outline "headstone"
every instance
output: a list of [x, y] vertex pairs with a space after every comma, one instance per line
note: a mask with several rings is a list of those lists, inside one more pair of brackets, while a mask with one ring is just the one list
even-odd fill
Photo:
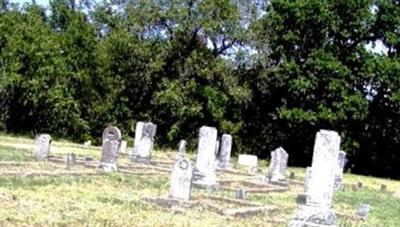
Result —
[[280, 147], [275, 150], [271, 152], [271, 159], [269, 167], [268, 178], [270, 183], [280, 183], [287, 184], [286, 180], [285, 173], [287, 167], [288, 159], [288, 153], [281, 147]]
[[221, 138], [220, 150], [218, 158], [219, 160], [219, 168], [224, 169], [232, 169], [232, 165], [230, 163], [231, 152], [232, 146], [232, 136], [228, 134], [223, 134]]
[[178, 154], [178, 158], [183, 158], [185, 157], [186, 149], [186, 142], [185, 140], [181, 140], [179, 144]]
[[175, 163], [171, 174], [170, 191], [170, 198], [186, 201], [190, 200], [193, 171], [193, 169], [190, 160], [186, 158], [179, 158]]
[[365, 220], [365, 218], [366, 220], [370, 211], [370, 206], [367, 204], [360, 204], [357, 209], [356, 215]]
[[84, 143], [84, 147], [86, 148], [90, 148], [91, 146], [91, 141], [89, 140], [85, 142]]
[[257, 156], [253, 155], [244, 154], [240, 154], [238, 157], [238, 164], [243, 165], [248, 167], [248, 171], [251, 173], [255, 173], [257, 169], [257, 163], [258, 159]]
[[67, 159], [66, 163], [67, 165], [67, 169], [71, 168], [74, 164], [75, 166], [76, 160], [76, 154], [74, 153], [68, 153], [67, 155]]
[[[140, 162], [148, 162], [151, 158], [154, 145], [154, 143], [156, 132], [156, 125], [150, 122], [145, 123], [141, 122], [138, 122], [137, 127], [135, 134], [135, 145], [132, 152], [131, 152], [130, 156], [132, 160]], [[140, 132], [141, 134], [138, 133]]]
[[127, 141], [125, 140], [123, 140], [122, 139], [120, 148], [119, 153], [125, 154], [126, 152], [127, 154]]
[[135, 133], [134, 146], [134, 147], [138, 145], [142, 137], [142, 132], [145, 122], [140, 122], [140, 121], [136, 123]]
[[343, 177], [343, 172], [345, 164], [346, 157], [346, 153], [343, 151], [339, 151], [338, 159], [337, 164], [337, 166], [335, 174], [335, 183], [334, 185], [335, 189], [340, 189], [342, 185]]
[[48, 156], [50, 152], [50, 150], [52, 139], [50, 135], [48, 134], [41, 134], [37, 136], [36, 141], [36, 147], [34, 151], [34, 157], [39, 161], [47, 159]]
[[237, 189], [236, 191], [235, 198], [238, 199], [244, 199], [242, 200], [246, 199], [246, 190], [244, 189]]
[[220, 142], [219, 140], [216, 141], [215, 151], [215, 155], [217, 158], [219, 154]]
[[117, 171], [117, 154], [120, 148], [121, 144], [121, 133], [119, 129], [117, 127], [109, 126], [103, 131], [102, 140], [102, 154], [100, 162], [100, 168], [101, 168], [106, 172]]
[[305, 172], [304, 185], [304, 193], [307, 193], [308, 191], [310, 178], [311, 176], [311, 167], [307, 167]]
[[358, 185], [356, 184], [352, 184], [352, 186], [351, 186], [353, 191], [358, 191], [359, 189]]
[[197, 155], [196, 160], [196, 172], [195, 177], [194, 184], [198, 186], [210, 188], [214, 188], [218, 187], [217, 177], [215, 170], [215, 159], [216, 161], [215, 151], [217, 139], [217, 131], [214, 127], [202, 126], [199, 132], [199, 139]]
[[380, 190], [382, 192], [386, 192], [387, 190], [387, 185], [383, 184], [382, 183]]
[[290, 172], [290, 174], [289, 179], [293, 180], [297, 177], [296, 176], [294, 172]]
[[335, 216], [334, 211], [332, 208], [332, 201], [336, 168], [340, 146], [340, 137], [336, 131], [320, 130], [316, 136], [313, 155], [311, 171], [306, 196], [306, 203], [303, 205], [299, 205], [299, 209], [294, 218], [289, 224], [289, 226], [334, 226]]
[[361, 182], [357, 182], [357, 185], [360, 190], [363, 186], [363, 183]]

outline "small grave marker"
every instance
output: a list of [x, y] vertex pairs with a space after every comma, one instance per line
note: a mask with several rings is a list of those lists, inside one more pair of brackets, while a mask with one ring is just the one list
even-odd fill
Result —
[[36, 147], [34, 151], [34, 156], [36, 159], [37, 160], [41, 161], [47, 159], [49, 155], [51, 146], [52, 140], [51, 136], [48, 134], [41, 134], [37, 136], [36, 141]]

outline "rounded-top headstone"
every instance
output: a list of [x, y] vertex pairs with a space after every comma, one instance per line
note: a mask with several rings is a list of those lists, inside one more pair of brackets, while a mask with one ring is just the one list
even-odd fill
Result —
[[120, 130], [116, 127], [112, 126], [108, 126], [103, 132], [102, 137], [103, 140], [107, 139], [112, 140], [118, 140], [118, 141], [122, 139], [122, 135]]

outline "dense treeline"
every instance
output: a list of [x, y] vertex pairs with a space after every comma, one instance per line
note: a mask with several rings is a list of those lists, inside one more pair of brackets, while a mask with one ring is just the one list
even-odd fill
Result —
[[[16, 5], [6, 0], [0, 0], [0, 130], [16, 133], [29, 133], [48, 132], [57, 137], [69, 138], [78, 141], [97, 139], [106, 125], [113, 124], [121, 128], [126, 136], [131, 136], [136, 121], [149, 119], [158, 125], [157, 145], [175, 147], [180, 138], [186, 138], [194, 147], [198, 128], [202, 125], [210, 125], [233, 135], [235, 140], [235, 152], [249, 152], [266, 158], [271, 150], [281, 145], [289, 152], [291, 165], [309, 165], [315, 133], [320, 128], [337, 130], [342, 137], [342, 147], [348, 154], [349, 166], [353, 172], [400, 178], [400, 0], [273, 0], [269, 1], [255, 0], [152, 0], [88, 1], [52, 0], [47, 7], [32, 4]], [[377, 43], [382, 43], [385, 48], [380, 54], [373, 47]]]

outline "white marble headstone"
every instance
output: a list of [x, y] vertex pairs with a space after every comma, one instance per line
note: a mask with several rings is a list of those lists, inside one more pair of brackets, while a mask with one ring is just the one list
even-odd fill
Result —
[[215, 169], [215, 162], [216, 158], [215, 153], [217, 138], [217, 131], [214, 127], [202, 126], [199, 132], [199, 136], [198, 151], [196, 159], [196, 178], [194, 183], [198, 185], [209, 187], [213, 187], [218, 185], [217, 180]]
[[307, 188], [305, 205], [301, 205], [294, 218], [289, 224], [289, 226], [334, 226], [335, 215], [331, 206], [334, 189], [334, 184], [335, 174], [337, 167], [337, 163], [340, 146], [340, 137], [336, 131], [321, 130], [316, 134], [311, 170]]
[[46, 160], [50, 152], [50, 150], [52, 139], [50, 135], [48, 134], [39, 134], [36, 139], [36, 147], [34, 151], [34, 156], [36, 159], [37, 160]]
[[[154, 143], [156, 131], [156, 125], [150, 122], [142, 123], [144, 122], [138, 122], [136, 131], [135, 140], [135, 145], [131, 153], [130, 154], [131, 159], [137, 161], [148, 161], [151, 159]], [[140, 136], [138, 132], [142, 133], [140, 134]]]
[[100, 166], [104, 171], [108, 172], [113, 171], [117, 171], [117, 159], [118, 151], [120, 150], [121, 142], [121, 133], [119, 129], [117, 127], [109, 126], [103, 131], [102, 140], [102, 154], [100, 162]]
[[127, 153], [127, 141], [126, 140], [122, 140], [121, 143], [121, 144], [120, 148], [119, 153]]
[[288, 153], [281, 147], [278, 148], [271, 152], [271, 158], [269, 166], [268, 178], [273, 182], [283, 181], [286, 180], [285, 173], [287, 167], [288, 159]]
[[192, 182], [193, 170], [190, 160], [186, 158], [179, 158], [175, 163], [171, 174], [170, 183], [170, 197], [174, 199], [182, 200], [187, 201], [190, 199]]

